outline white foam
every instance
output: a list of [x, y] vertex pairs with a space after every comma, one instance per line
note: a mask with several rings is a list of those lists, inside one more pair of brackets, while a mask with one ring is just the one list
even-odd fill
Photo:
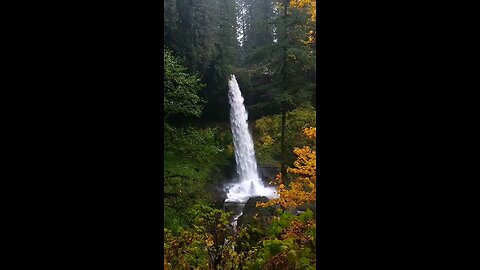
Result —
[[252, 137], [248, 129], [248, 115], [244, 105], [244, 99], [239, 88], [238, 84], [234, 75], [232, 75], [229, 81], [229, 92], [228, 94], [230, 106], [230, 119], [235, 151], [235, 156], [237, 167], [237, 172], [239, 176], [239, 182], [235, 183], [229, 188], [225, 202], [236, 202], [245, 203], [250, 197], [257, 196], [265, 196], [271, 199], [278, 197], [274, 188], [264, 186], [260, 178], [258, 173], [253, 142]]

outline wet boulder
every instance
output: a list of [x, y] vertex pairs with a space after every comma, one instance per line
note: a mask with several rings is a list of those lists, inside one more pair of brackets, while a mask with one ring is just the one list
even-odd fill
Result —
[[245, 205], [243, 210], [243, 214], [238, 218], [237, 225], [240, 226], [243, 224], [250, 224], [254, 225], [267, 226], [270, 219], [274, 216], [276, 212], [278, 207], [274, 206], [265, 208], [261, 207], [256, 207], [257, 202], [267, 202], [268, 198], [264, 196], [253, 197], [249, 198]]
[[274, 166], [259, 166], [258, 169], [260, 178], [265, 186], [272, 186], [268, 183], [273, 180], [274, 180], [276, 176], [280, 171], [280, 170], [278, 167]]

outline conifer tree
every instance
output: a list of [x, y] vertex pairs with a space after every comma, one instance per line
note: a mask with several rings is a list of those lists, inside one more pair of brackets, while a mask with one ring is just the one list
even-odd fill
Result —
[[[301, 10], [289, 8], [289, 0], [279, 1], [257, 1], [263, 3], [270, 2], [272, 10], [271, 16], [267, 19], [263, 16], [260, 21], [267, 20], [272, 32], [271, 41], [267, 42], [265, 38], [259, 39], [253, 30], [258, 19], [252, 10], [256, 10], [255, 1], [247, 9], [247, 20], [246, 43], [243, 45], [246, 51], [245, 67], [247, 67], [252, 84], [253, 92], [257, 92], [259, 101], [248, 108], [254, 111], [259, 110], [265, 110], [268, 105], [273, 112], [282, 114], [281, 129], [281, 169], [285, 176], [286, 168], [286, 160], [285, 137], [287, 112], [310, 100], [315, 87], [315, 79], [311, 77], [315, 67], [315, 54], [312, 48], [306, 45], [301, 41], [308, 38], [307, 14]], [[260, 33], [266, 33], [265, 28], [258, 27]]]

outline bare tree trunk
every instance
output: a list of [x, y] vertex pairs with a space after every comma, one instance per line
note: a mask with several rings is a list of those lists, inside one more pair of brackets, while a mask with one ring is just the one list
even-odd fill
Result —
[[285, 180], [286, 174], [286, 156], [285, 141], [286, 121], [286, 112], [285, 107], [286, 106], [282, 105], [282, 111], [281, 130], [281, 156], [282, 160], [281, 165], [281, 171], [282, 175], [284, 178]]
[[[285, 143], [286, 121], [286, 105], [285, 101], [282, 101], [281, 106], [282, 113], [281, 128], [281, 172], [284, 180], [286, 181], [286, 154]], [[287, 14], [288, 0], [284, 2], [284, 41], [285, 43], [283, 47], [283, 57], [282, 78], [283, 82], [282, 90], [285, 94], [286, 90], [286, 86], [287, 50], [287, 29], [286, 18]]]

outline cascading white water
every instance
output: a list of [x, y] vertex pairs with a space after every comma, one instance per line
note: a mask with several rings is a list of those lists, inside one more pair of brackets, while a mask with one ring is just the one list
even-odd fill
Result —
[[234, 75], [232, 75], [229, 81], [229, 92], [228, 94], [230, 106], [230, 115], [231, 129], [233, 134], [233, 138], [237, 168], [237, 172], [239, 176], [239, 182], [229, 188], [225, 202], [234, 202], [245, 203], [251, 196], [265, 196], [269, 198], [275, 198], [277, 195], [274, 188], [264, 186], [258, 174], [254, 148], [252, 137], [248, 129], [248, 115], [244, 105], [244, 99], [239, 88], [238, 84]]

